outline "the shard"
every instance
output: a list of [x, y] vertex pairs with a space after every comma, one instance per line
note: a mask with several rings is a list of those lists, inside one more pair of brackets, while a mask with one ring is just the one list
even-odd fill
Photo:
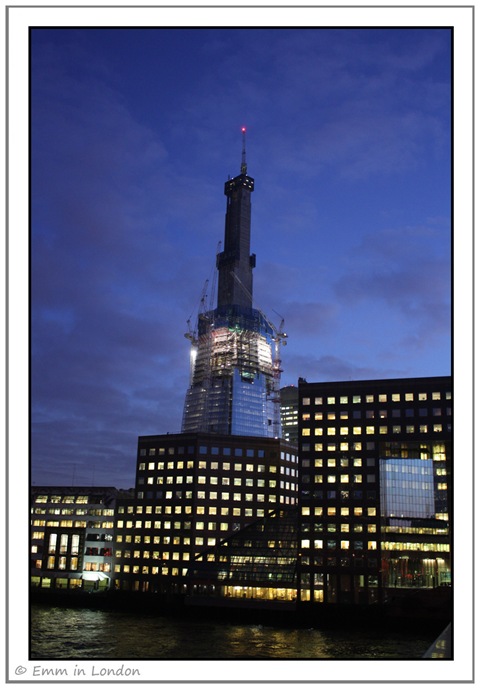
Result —
[[240, 174], [225, 183], [224, 191], [227, 198], [223, 252], [217, 253], [218, 287], [217, 308], [208, 310], [199, 310], [197, 327], [187, 334], [192, 343], [190, 384], [186, 396], [181, 432], [203, 432], [270, 437], [281, 437], [279, 384], [280, 380], [279, 347], [285, 343], [286, 335], [275, 328], [261, 311], [253, 307], [253, 269], [255, 265], [255, 255], [250, 253], [251, 215], [251, 195], [254, 189], [254, 179], [247, 174], [245, 143], [245, 128], [242, 128], [243, 143]]

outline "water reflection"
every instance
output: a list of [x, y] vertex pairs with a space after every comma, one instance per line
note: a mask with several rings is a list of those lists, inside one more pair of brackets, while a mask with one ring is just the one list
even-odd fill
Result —
[[82, 609], [52, 608], [38, 605], [32, 607], [31, 624], [31, 659], [120, 659], [124, 660], [173, 659], [380, 659], [421, 659], [433, 640], [431, 635], [414, 632], [409, 635], [383, 632], [365, 634], [360, 631], [276, 628], [259, 625], [222, 624], [208, 621], [178, 619], [129, 613]]

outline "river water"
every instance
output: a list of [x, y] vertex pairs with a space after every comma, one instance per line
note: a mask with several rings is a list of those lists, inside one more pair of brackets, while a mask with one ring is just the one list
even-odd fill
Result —
[[337, 629], [298, 629], [209, 621], [207, 611], [204, 620], [168, 617], [140, 613], [31, 605], [31, 660], [68, 660], [119, 659], [123, 660], [182, 659], [238, 660], [243, 659], [337, 659], [341, 660], [420, 659], [435, 639], [435, 635], [413, 629], [407, 632]]

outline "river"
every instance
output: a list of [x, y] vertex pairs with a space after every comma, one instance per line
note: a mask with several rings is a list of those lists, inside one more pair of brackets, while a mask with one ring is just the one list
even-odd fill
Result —
[[131, 612], [58, 607], [34, 604], [31, 609], [31, 660], [68, 660], [119, 659], [123, 660], [182, 659], [238, 660], [243, 659], [336, 659], [341, 660], [420, 659], [434, 640], [435, 635], [413, 629], [408, 632], [347, 629], [299, 629], [210, 621], [206, 610], [204, 619], [187, 619]]

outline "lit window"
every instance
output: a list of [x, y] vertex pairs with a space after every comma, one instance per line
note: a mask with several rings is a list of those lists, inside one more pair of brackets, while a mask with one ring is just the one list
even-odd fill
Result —
[[302, 404], [306, 406], [309, 405], [310, 405], [310, 398], [306, 397], [305, 396], [302, 400]]
[[441, 398], [441, 393], [439, 392], [432, 392], [432, 400], [440, 400]]
[[323, 430], [324, 429], [316, 427], [314, 431], [315, 436], [322, 436], [323, 434]]
[[340, 399], [340, 404], [348, 404], [348, 396], [341, 396]]
[[315, 400], [315, 405], [322, 405], [323, 403], [323, 397], [316, 397]]
[[433, 427], [433, 431], [436, 432], [441, 432], [442, 430], [442, 424], [434, 424]]
[[334, 427], [328, 427], [327, 431], [327, 435], [335, 435], [336, 433], [336, 428]]
[[353, 429], [353, 434], [356, 435], [361, 434], [362, 430], [362, 428], [357, 426], [354, 426]]
[[355, 403], [361, 403], [361, 396], [359, 395], [354, 395], [352, 399], [352, 402]]
[[335, 397], [327, 397], [327, 404], [335, 404]]
[[310, 436], [311, 432], [309, 428], [303, 428], [302, 431], [302, 436]]
[[367, 426], [366, 429], [366, 433], [369, 434], [374, 434], [375, 431], [374, 426]]

